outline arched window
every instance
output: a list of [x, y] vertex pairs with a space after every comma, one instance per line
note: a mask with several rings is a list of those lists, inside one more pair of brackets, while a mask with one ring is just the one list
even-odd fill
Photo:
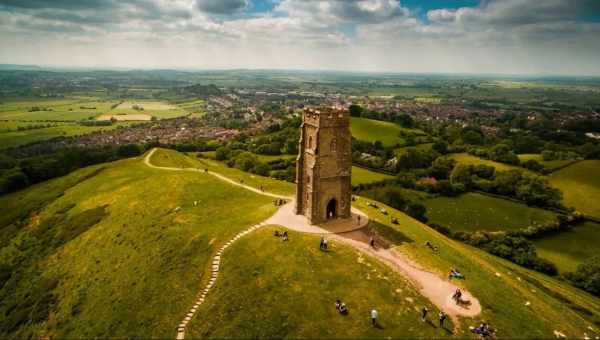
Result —
[[309, 136], [308, 144], [308, 148], [311, 149], [312, 149], [312, 136]]
[[334, 138], [331, 140], [330, 147], [331, 152], [336, 152], [337, 150], [337, 140]]

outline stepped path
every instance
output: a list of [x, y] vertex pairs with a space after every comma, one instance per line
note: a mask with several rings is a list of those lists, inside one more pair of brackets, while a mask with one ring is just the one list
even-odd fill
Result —
[[330, 234], [330, 238], [351, 246], [360, 251], [381, 261], [408, 278], [419, 288], [421, 294], [426, 297], [439, 308], [454, 318], [458, 316], [472, 317], [481, 313], [481, 307], [479, 301], [468, 292], [462, 289], [463, 299], [471, 303], [467, 306], [455, 304], [451, 297], [457, 286], [435, 274], [421, 268], [401, 254], [392, 250], [381, 248], [373, 249], [368, 244], [368, 235], [361, 230], [368, 224], [368, 216], [357, 209], [352, 208], [352, 218], [334, 221], [320, 225], [312, 225], [302, 216], [295, 214], [293, 208], [294, 204], [293, 197], [285, 196], [263, 191], [253, 187], [240, 183], [220, 174], [210, 171], [206, 172], [195, 168], [164, 167], [153, 165], [150, 160], [156, 149], [152, 149], [144, 159], [144, 163], [151, 168], [170, 171], [186, 171], [206, 173], [230, 184], [238, 186], [259, 194], [275, 198], [290, 200], [287, 204], [283, 205], [272, 217], [239, 233], [223, 245], [214, 256], [211, 268], [211, 275], [209, 281], [204, 288], [200, 291], [194, 304], [177, 327], [177, 339], [184, 339], [187, 325], [194, 316], [218, 278], [221, 261], [224, 251], [240, 238], [265, 225], [279, 225], [295, 231], [307, 233]]

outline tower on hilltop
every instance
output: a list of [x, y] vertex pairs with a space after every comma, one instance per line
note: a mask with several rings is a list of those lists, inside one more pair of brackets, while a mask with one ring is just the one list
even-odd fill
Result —
[[313, 225], [338, 218], [351, 218], [351, 140], [349, 115], [347, 111], [330, 108], [304, 111], [299, 144], [299, 154], [297, 159], [296, 190], [296, 214], [304, 214]]

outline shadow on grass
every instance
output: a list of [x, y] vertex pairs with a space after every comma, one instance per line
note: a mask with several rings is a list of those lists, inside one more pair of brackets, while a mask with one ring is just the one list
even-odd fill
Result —
[[406, 243], [410, 243], [415, 242], [400, 231], [394, 228], [380, 223], [375, 221], [370, 221], [369, 226], [369, 231], [373, 232], [385, 240], [388, 244], [383, 246], [386, 248], [393, 246], [397, 246]]

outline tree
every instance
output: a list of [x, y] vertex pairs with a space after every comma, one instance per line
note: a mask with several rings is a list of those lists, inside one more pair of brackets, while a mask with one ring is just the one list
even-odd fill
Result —
[[439, 153], [443, 155], [447, 153], [448, 153], [448, 143], [442, 140], [438, 140], [432, 145], [432, 149]]
[[448, 179], [451, 173], [455, 166], [456, 161], [450, 158], [442, 157], [437, 157], [433, 163], [430, 169], [430, 175], [434, 177], [439, 180], [440, 179]]
[[597, 255], [587, 260], [578, 266], [576, 271], [572, 273], [565, 274], [565, 278], [575, 286], [588, 292], [592, 294], [600, 297], [600, 256]]
[[450, 175], [450, 180], [452, 184], [462, 184], [467, 188], [472, 185], [472, 166], [461, 164], [455, 166]]
[[426, 213], [427, 209], [426, 208], [423, 204], [414, 202], [412, 202], [407, 205], [406, 210], [405, 212], [410, 216], [424, 223], [427, 222], [428, 218], [426, 217]]
[[362, 114], [364, 110], [361, 106], [355, 104], [351, 104], [349, 107], [349, 110], [350, 116], [355, 117], [361, 117]]
[[118, 156], [123, 158], [134, 157], [140, 155], [142, 152], [141, 147], [136, 144], [124, 144], [126, 145], [121, 145], [117, 150], [117, 154]]
[[464, 133], [462, 138], [465, 143], [473, 145], [479, 145], [483, 144], [483, 136], [479, 133], [475, 131], [471, 130], [470, 130], [465, 133]]

